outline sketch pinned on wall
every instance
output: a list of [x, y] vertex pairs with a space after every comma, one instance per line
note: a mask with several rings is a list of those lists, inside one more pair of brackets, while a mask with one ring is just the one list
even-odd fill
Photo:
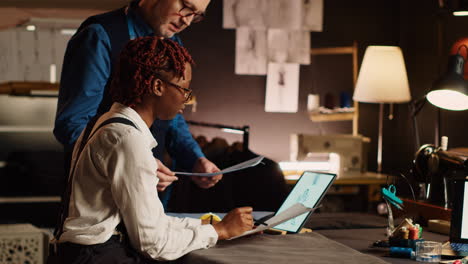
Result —
[[255, 29], [263, 29], [267, 28], [267, 23], [264, 10], [267, 10], [268, 5], [271, 0], [223, 0], [223, 28], [228, 29], [233, 29], [243, 27], [247, 27]]
[[18, 49], [17, 48], [18, 66], [18, 79], [22, 81], [31, 81], [44, 80], [44, 76], [48, 76], [48, 72], [43, 72], [46, 70], [40, 62], [39, 39], [39, 31], [31, 31], [19, 30], [16, 32]]
[[256, 75], [265, 75], [267, 72], [267, 30], [255, 30], [247, 28], [238, 28], [236, 31], [236, 48], [235, 71], [236, 74]]
[[310, 32], [306, 31], [295, 30], [270, 29], [268, 32], [268, 62], [285, 63], [289, 63], [310, 64]]
[[5, 30], [0, 32], [0, 82], [3, 82], [17, 79], [17, 73], [16, 69], [17, 65], [17, 59], [15, 55], [16, 53], [15, 49], [16, 45], [16, 34], [14, 30]]
[[65, 34], [60, 33], [60, 31], [54, 28], [53, 35], [54, 44], [52, 48], [52, 53], [54, 57], [53, 62], [55, 63], [56, 67], [57, 78], [57, 82], [60, 82], [60, 77], [62, 69], [63, 60], [68, 41], [71, 37], [71, 35]]
[[[42, 80], [50, 81], [51, 74], [50, 73], [50, 65], [55, 64], [53, 51], [54, 47], [55, 49], [53, 29], [45, 29], [38, 32], [38, 41], [34, 50], [38, 52], [38, 64], [41, 68], [39, 71], [41, 75], [40, 78]], [[63, 54], [62, 57], [63, 59]]]
[[269, 63], [268, 65], [267, 86], [266, 90], [265, 111], [268, 112], [278, 112], [293, 113], [298, 111], [299, 81], [299, 64], [285, 63]]
[[67, 43], [71, 36], [62, 34], [57, 29], [53, 28], [42, 29], [33, 31], [26, 31], [24, 28], [19, 27], [0, 31], [0, 63], [0, 81], [50, 81], [51, 75], [51, 65], [56, 64], [55, 76], [60, 76], [63, 59]]
[[302, 8], [303, 0], [269, 0], [268, 3], [265, 15], [266, 15], [268, 28], [288, 29], [291, 30], [296, 29], [298, 30], [302, 28]]
[[305, 30], [321, 32], [323, 31], [323, 0], [301, 0], [303, 1], [302, 8], [302, 21], [303, 29]]

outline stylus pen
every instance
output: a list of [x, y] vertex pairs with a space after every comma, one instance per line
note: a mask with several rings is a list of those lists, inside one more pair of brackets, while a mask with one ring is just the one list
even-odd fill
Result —
[[267, 226], [268, 224], [265, 223], [265, 222], [254, 219], [252, 220], [254, 220], [254, 224], [257, 225], [263, 225]]

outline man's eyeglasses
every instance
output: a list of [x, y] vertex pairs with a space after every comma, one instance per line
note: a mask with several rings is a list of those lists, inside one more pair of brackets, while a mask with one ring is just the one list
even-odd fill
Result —
[[176, 84], [159, 77], [158, 75], [158, 79], [160, 79], [162, 81], [183, 91], [184, 95], [184, 104], [188, 103], [192, 98], [192, 94], [193, 90], [191, 89], [182, 87]]
[[182, 8], [179, 10], [178, 15], [182, 17], [188, 17], [193, 16], [192, 23], [197, 23], [201, 21], [205, 18], [205, 13], [203, 12], [196, 12], [191, 8], [186, 5], [183, 1], [181, 1], [182, 5]]

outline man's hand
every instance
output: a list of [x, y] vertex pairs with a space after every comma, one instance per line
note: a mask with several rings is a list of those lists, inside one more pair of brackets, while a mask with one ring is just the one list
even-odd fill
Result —
[[157, 172], [157, 176], [159, 180], [157, 186], [157, 190], [161, 192], [165, 190], [171, 183], [179, 179], [175, 176], [175, 173], [173, 172], [168, 168], [158, 159], [156, 159], [158, 166]]
[[228, 239], [242, 234], [246, 231], [253, 229], [253, 224], [252, 207], [241, 207], [231, 210], [222, 220], [222, 221], [212, 225], [218, 234], [218, 240]]
[[[197, 160], [193, 168], [193, 172], [202, 173], [211, 173], [220, 171], [220, 169], [213, 163], [207, 159], [203, 157]], [[191, 176], [192, 181], [200, 187], [200, 188], [207, 189], [212, 187], [222, 179], [222, 174], [211, 177], [207, 177]]]

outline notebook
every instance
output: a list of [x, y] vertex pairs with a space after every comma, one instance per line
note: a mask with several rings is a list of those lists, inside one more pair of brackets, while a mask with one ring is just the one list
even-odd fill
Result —
[[[305, 171], [301, 176], [285, 200], [280, 207], [273, 215], [277, 215], [288, 208], [297, 203], [302, 203], [305, 207], [314, 208], [318, 207], [321, 201], [336, 178], [336, 174], [320, 172]], [[273, 228], [286, 231], [293, 233], [299, 232], [310, 216], [314, 211], [310, 211], [280, 224]]]
[[442, 255], [453, 256], [468, 256], [468, 179], [460, 179], [454, 181], [454, 197], [451, 220], [450, 230], [449, 243], [444, 244]]

